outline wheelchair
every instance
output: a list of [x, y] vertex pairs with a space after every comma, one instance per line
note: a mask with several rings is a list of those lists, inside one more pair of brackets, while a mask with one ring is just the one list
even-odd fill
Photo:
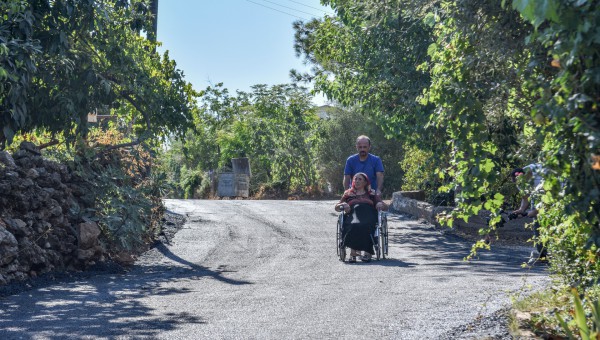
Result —
[[[371, 236], [374, 247], [376, 260], [385, 259], [388, 255], [388, 239], [389, 235], [388, 232], [387, 213], [383, 211], [378, 211], [378, 220], [374, 232]], [[344, 214], [343, 212], [338, 215], [336, 238], [337, 252], [340, 261], [344, 262], [346, 257], [346, 248], [343, 244], [342, 232], [344, 221]]]

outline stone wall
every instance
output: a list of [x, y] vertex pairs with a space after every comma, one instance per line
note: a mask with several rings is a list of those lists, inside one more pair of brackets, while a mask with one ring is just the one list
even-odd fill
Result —
[[397, 192], [393, 193], [392, 202], [392, 209], [395, 211], [411, 215], [416, 218], [425, 220], [430, 223], [439, 226], [439, 224], [435, 217], [439, 214], [452, 210], [454, 208], [442, 206], [436, 207], [424, 201], [415, 199], [412, 197], [425, 197], [424, 192], [421, 196], [412, 191], [410, 192]]
[[[429, 223], [441, 227], [436, 218], [437, 215], [447, 213], [452, 211], [453, 207], [441, 206], [433, 206], [432, 204], [411, 198], [417, 196], [414, 192], [394, 192], [391, 205], [393, 210], [402, 213], [408, 214], [416, 218], [425, 220]], [[497, 229], [497, 239], [501, 241], [505, 241], [513, 243], [525, 244], [532, 237], [532, 231], [525, 226], [533, 221], [531, 218], [520, 218], [505, 223], [503, 227]], [[478, 216], [473, 216], [466, 222], [461, 219], [455, 220], [451, 230], [473, 239], [480, 238], [478, 230], [487, 226], [486, 219], [491, 213], [483, 209]]]
[[93, 206], [94, 200], [91, 191], [79, 177], [69, 171], [66, 166], [44, 159], [37, 148], [31, 143], [23, 142], [18, 151], [12, 155], [5, 151], [0, 151], [0, 285], [15, 280], [21, 280], [54, 270], [69, 270], [82, 269], [98, 260], [103, 259], [103, 249], [99, 243], [100, 230], [96, 222], [84, 220], [81, 212]]

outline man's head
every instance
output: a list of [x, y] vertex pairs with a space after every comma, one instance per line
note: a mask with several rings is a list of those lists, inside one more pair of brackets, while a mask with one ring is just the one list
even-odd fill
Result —
[[511, 171], [510, 176], [512, 182], [516, 182], [518, 177], [526, 174], [526, 171], [522, 168], [516, 168]]
[[370, 138], [364, 135], [362, 135], [356, 138], [356, 147], [358, 154], [362, 157], [366, 157], [370, 150], [371, 146], [371, 143]]

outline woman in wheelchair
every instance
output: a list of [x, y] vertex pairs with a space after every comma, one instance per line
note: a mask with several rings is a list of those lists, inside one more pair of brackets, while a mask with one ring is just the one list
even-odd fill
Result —
[[373, 235], [378, 218], [378, 210], [386, 210], [387, 206], [375, 192], [371, 189], [369, 180], [366, 174], [362, 173], [357, 173], [353, 178], [352, 187], [345, 191], [340, 201], [335, 206], [335, 210], [341, 212], [345, 213], [342, 235], [343, 241], [343, 245], [351, 249], [349, 260], [350, 263], [355, 263], [361, 251], [363, 252], [362, 261], [369, 262], [374, 252], [372, 235]]

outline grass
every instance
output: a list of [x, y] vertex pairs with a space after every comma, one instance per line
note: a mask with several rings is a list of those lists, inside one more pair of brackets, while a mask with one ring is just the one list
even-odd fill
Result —
[[588, 324], [592, 326], [593, 314], [590, 310], [591, 305], [590, 301], [597, 301], [600, 296], [600, 285], [587, 288], [583, 305], [572, 288], [565, 286], [554, 286], [542, 291], [536, 292], [528, 296], [514, 298], [510, 318], [509, 329], [515, 338], [534, 336], [545, 339], [559, 339], [580, 338], [581, 322], [585, 325], [586, 317]]

